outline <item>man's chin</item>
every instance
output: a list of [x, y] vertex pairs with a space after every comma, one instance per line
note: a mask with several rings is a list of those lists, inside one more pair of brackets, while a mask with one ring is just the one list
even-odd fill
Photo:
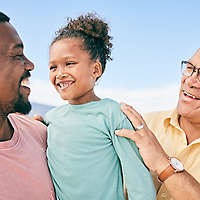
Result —
[[200, 114], [200, 108], [196, 108], [189, 106], [178, 105], [177, 108], [177, 113], [181, 116], [185, 118], [191, 119], [193, 121], [195, 118], [198, 119], [199, 122], [199, 117], [198, 117]]
[[30, 102], [24, 98], [23, 97], [22, 95], [19, 95], [19, 97], [17, 101], [15, 102], [14, 107], [14, 112], [17, 112], [23, 114], [28, 114], [31, 110], [32, 107], [31, 106]]
[[187, 116], [191, 111], [191, 109], [184, 105], [182, 105], [178, 104], [177, 107], [177, 113], [182, 116]]
[[15, 112], [17, 112], [23, 114], [29, 114], [29, 112], [30, 112], [32, 107], [31, 106], [30, 102], [26, 102], [28, 103], [21, 105], [17, 105], [15, 108]]

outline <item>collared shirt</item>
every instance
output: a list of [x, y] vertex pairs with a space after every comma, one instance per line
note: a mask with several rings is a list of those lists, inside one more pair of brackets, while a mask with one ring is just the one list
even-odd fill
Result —
[[[186, 134], [184, 132], [180, 127], [178, 121], [179, 116], [176, 110], [171, 111], [157, 112], [149, 113], [144, 115], [144, 118], [148, 126], [152, 131], [155, 135], [160, 143], [167, 154], [171, 157], [173, 156], [178, 158], [184, 164], [184, 168], [199, 182], [200, 182], [200, 138], [197, 139], [188, 145], [187, 142]], [[172, 200], [172, 199], [166, 189], [165, 184], [162, 184], [158, 191], [157, 198], [157, 200]]]

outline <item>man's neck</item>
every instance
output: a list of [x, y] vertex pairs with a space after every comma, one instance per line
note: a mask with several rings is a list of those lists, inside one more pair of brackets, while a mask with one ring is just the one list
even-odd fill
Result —
[[8, 116], [0, 115], [0, 142], [7, 141], [11, 139], [13, 135], [14, 130], [8, 118], [6, 117]]
[[200, 138], [200, 123], [194, 122], [193, 121], [188, 119], [181, 116], [179, 119], [179, 122], [180, 126], [184, 131], [186, 135], [187, 139], [187, 143], [189, 144], [193, 142], [195, 140], [199, 138]]

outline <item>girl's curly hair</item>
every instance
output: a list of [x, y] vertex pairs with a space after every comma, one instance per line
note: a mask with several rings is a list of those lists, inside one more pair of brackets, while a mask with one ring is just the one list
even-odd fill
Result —
[[93, 13], [87, 13], [89, 14], [79, 16], [77, 19], [67, 18], [67, 25], [60, 29], [56, 32], [56, 36], [53, 40], [51, 44], [51, 45], [57, 41], [66, 38], [71, 38], [73, 37], [83, 39], [83, 41], [84, 49], [90, 53], [91, 59], [95, 61], [97, 58], [101, 62], [102, 68], [102, 74], [104, 72], [107, 60], [112, 60], [111, 56], [112, 42], [111, 44], [112, 37], [108, 35], [109, 28], [107, 23], [106, 23], [99, 17], [97, 17], [97, 15]]

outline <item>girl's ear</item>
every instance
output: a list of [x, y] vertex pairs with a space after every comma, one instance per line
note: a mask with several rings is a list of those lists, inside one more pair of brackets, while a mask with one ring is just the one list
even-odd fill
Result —
[[95, 79], [96, 79], [102, 75], [102, 67], [100, 61], [97, 60], [94, 64], [93, 71], [93, 75]]

